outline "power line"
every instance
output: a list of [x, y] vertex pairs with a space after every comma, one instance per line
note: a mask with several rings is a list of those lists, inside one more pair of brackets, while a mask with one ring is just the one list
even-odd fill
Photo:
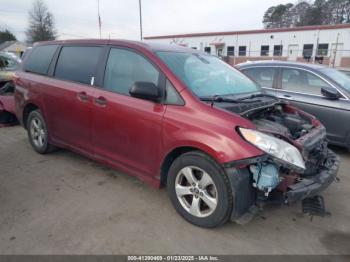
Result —
[[[57, 17], [61, 18], [79, 21], [79, 24], [83, 22], [87, 24], [91, 24], [91, 25], [96, 23], [96, 20], [81, 18], [82, 17], [71, 16], [58, 12], [53, 12], [55, 16], [59, 16]], [[117, 28], [121, 28], [125, 26], [124, 24], [120, 23], [116, 23], [104, 22], [104, 25], [109, 33], [110, 34], [114, 31], [113, 29]], [[17, 10], [0, 8], [0, 13], [12, 13], [25, 14], [29, 12], [27, 11], [21, 10]], [[142, 15], [141, 0], [139, 0], [140, 23], [140, 36], [141, 40], [143, 39], [142, 24]], [[102, 37], [101, 26], [101, 19], [99, 9], [99, 0], [98, 1], [98, 12], [99, 32], [100, 38]], [[80, 37], [84, 37], [76, 34], [64, 33], [63, 34], [61, 30], [59, 30], [58, 35], [62, 34]], [[23, 30], [12, 30], [12, 31], [21, 33], [26, 32]], [[129, 27], [134, 28], [138, 27], [135, 25], [129, 25]], [[67, 29], [67, 25], [63, 28]], [[74, 30], [71, 26], [72, 30], [77, 31], [75, 30]], [[72, 25], [68, 26], [69, 27]]]
[[[96, 23], [95, 20], [82, 18], [80, 17], [72, 16], [68, 16], [65, 14], [57, 12], [52, 13], [56, 16], [57, 16], [64, 18], [68, 18], [69, 19], [82, 21], [87, 23], [94, 24]], [[0, 12], [5, 13], [9, 12], [20, 13], [29, 13], [26, 11], [10, 10], [0, 9]], [[119, 24], [107, 22], [106, 24], [104, 21], [104, 25], [110, 26], [113, 27], [118, 27], [123, 26], [121, 23]]]

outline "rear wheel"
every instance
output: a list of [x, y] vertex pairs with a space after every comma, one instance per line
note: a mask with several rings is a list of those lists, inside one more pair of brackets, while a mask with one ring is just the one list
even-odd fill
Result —
[[57, 148], [48, 142], [48, 132], [46, 124], [40, 110], [35, 110], [29, 113], [27, 124], [27, 129], [29, 140], [34, 150], [41, 154], [45, 154], [53, 151]]
[[206, 155], [197, 151], [193, 151], [182, 155], [175, 160], [169, 170], [167, 182], [167, 186], [171, 201], [178, 213], [191, 223], [203, 227], [215, 227], [223, 224], [228, 220], [232, 211], [232, 191], [227, 176], [221, 167], [212, 159]]

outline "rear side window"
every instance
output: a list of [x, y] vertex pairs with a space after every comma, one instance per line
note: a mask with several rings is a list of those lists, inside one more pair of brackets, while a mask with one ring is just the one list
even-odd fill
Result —
[[71, 46], [64, 46], [61, 51], [56, 65], [55, 73], [55, 77], [61, 79], [88, 84], [93, 84], [93, 79], [98, 61], [100, 55], [103, 47]]
[[58, 46], [56, 45], [47, 45], [45, 46], [38, 46], [33, 48], [30, 53], [28, 59], [25, 64], [24, 70], [27, 72], [30, 72], [45, 75], [47, 74], [49, 66], [56, 51]]
[[255, 67], [257, 68], [250, 68], [242, 70], [245, 74], [255, 81], [262, 87], [273, 88], [274, 77], [275, 73], [275, 69], [273, 68]]

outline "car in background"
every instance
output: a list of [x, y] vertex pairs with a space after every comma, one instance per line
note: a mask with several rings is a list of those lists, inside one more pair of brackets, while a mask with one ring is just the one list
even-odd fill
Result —
[[339, 71], [349, 76], [350, 78], [350, 68], [344, 69], [346, 68], [337, 69], [339, 70]]
[[21, 60], [15, 55], [11, 53], [5, 52], [0, 52], [0, 127], [2, 127], [15, 124], [17, 121], [15, 114], [14, 89], [13, 85], [12, 80], [15, 74], [15, 72], [18, 68], [20, 64]]
[[0, 52], [0, 87], [4, 85], [6, 83], [12, 80], [13, 77], [21, 61], [18, 57], [13, 54], [6, 52]]
[[320, 65], [278, 61], [258, 61], [256, 62], [248, 62], [236, 65], [236, 68], [248, 76], [256, 82], [269, 93], [289, 102], [293, 105], [317, 117], [326, 127], [328, 140], [332, 144], [345, 147], [350, 150], [350, 77], [342, 72], [338, 70]]

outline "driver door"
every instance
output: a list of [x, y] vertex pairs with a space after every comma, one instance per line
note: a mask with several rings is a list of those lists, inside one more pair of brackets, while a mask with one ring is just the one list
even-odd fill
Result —
[[103, 87], [95, 90], [93, 102], [93, 124], [92, 137], [95, 148], [95, 152], [99, 157], [117, 164], [137, 172], [141, 176], [145, 176], [145, 174], [154, 175], [157, 170], [156, 164], [161, 147], [161, 137], [162, 121], [166, 106], [163, 104], [132, 97], [130, 96], [129, 91], [133, 84], [138, 81], [151, 82], [157, 85], [161, 85], [161, 74], [155, 66], [151, 63], [142, 55], [129, 49], [114, 47], [110, 49], [105, 68]]

